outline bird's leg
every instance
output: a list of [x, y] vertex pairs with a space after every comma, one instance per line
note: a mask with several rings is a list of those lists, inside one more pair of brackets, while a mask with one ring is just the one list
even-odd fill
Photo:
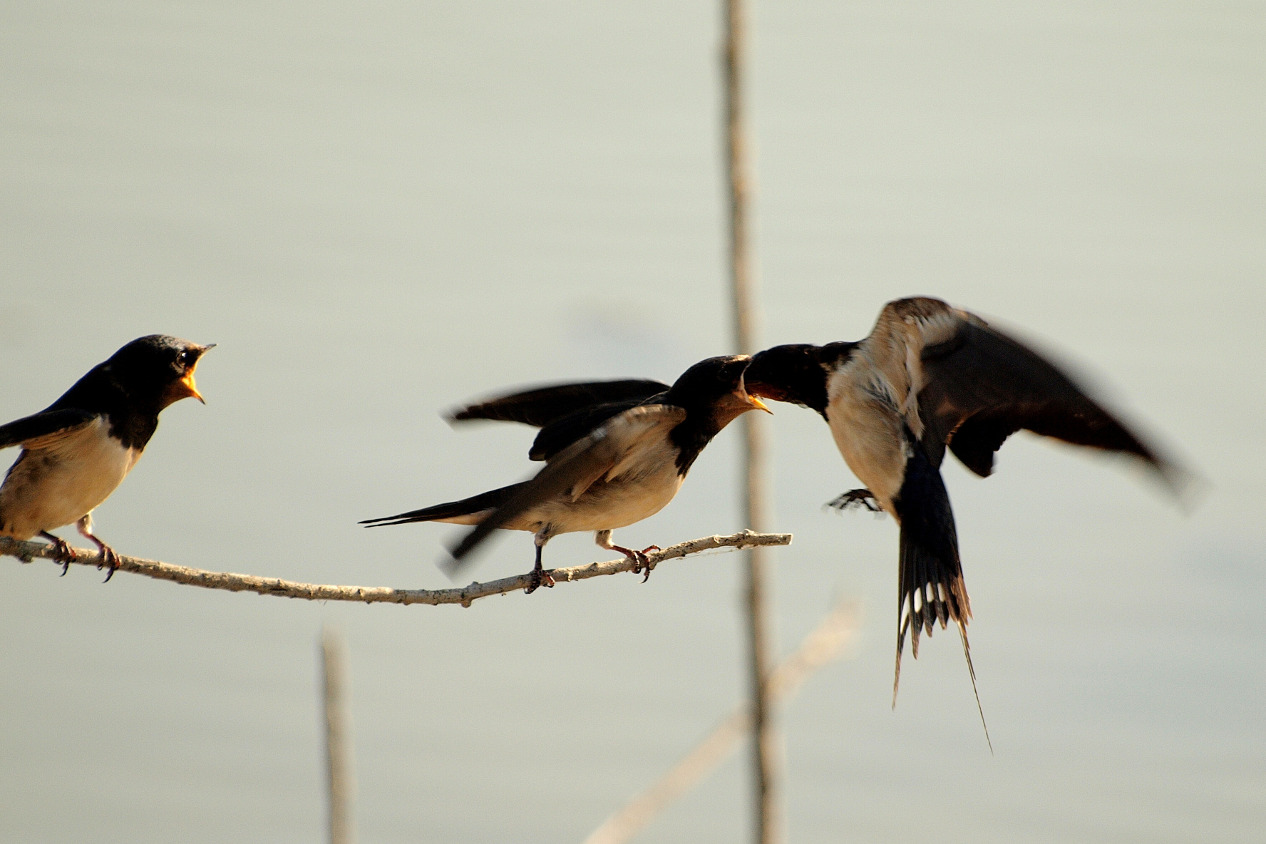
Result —
[[64, 576], [67, 573], [70, 562], [75, 559], [75, 554], [67, 542], [63, 539], [46, 531], [40, 531], [39, 535], [43, 538], [49, 541], [52, 545], [54, 560], [63, 563], [63, 570], [60, 576]]
[[854, 505], [862, 506], [872, 512], [880, 512], [881, 508], [878, 506], [876, 497], [870, 490], [862, 488], [846, 492], [829, 502], [826, 506], [840, 510], [845, 510]]
[[543, 542], [537, 541], [536, 545], [535, 562], [534, 567], [530, 575], [530, 582], [528, 586], [525, 590], [525, 594], [530, 594], [543, 585], [550, 589], [556, 584], [550, 573], [544, 570], [542, 564], [542, 556]]
[[611, 530], [603, 530], [595, 533], [595, 541], [601, 547], [622, 553], [634, 563], [633, 574], [644, 573], [643, 582], [648, 581], [652, 568], [647, 555], [650, 551], [659, 551], [663, 549], [656, 545], [648, 546], [640, 551], [616, 545], [611, 542]]
[[115, 551], [103, 542], [92, 533], [92, 526], [91, 513], [83, 516], [77, 523], [78, 532], [98, 546], [101, 558], [97, 569], [107, 568], [107, 574], [104, 582], [109, 582], [118, 566], [118, 556]]

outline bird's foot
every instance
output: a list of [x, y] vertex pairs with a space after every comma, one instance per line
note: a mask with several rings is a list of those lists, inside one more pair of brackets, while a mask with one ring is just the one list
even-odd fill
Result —
[[70, 563], [75, 560], [75, 552], [65, 540], [50, 533], [46, 532], [41, 532], [41, 536], [49, 541], [52, 548], [54, 561], [62, 563], [63, 569], [60, 576], [65, 576], [68, 570]]
[[100, 549], [100, 559], [97, 566], [98, 570], [106, 567], [107, 573], [103, 582], [109, 582], [119, 565], [119, 556], [112, 548], [102, 543], [98, 542]]
[[652, 569], [648, 556], [649, 552], [662, 550], [659, 546], [655, 545], [648, 546], [640, 551], [619, 546], [612, 545], [611, 548], [622, 553], [634, 563], [633, 574], [643, 573], [643, 584], [649, 579]]
[[525, 594], [531, 594], [542, 586], [551, 588], [555, 585], [555, 581], [550, 572], [538, 567], [533, 569], [529, 575], [530, 580], [529, 584], [525, 589]]
[[875, 496], [869, 489], [856, 489], [844, 493], [829, 502], [826, 506], [840, 510], [845, 510], [852, 506], [861, 506], [872, 512], [881, 512]]

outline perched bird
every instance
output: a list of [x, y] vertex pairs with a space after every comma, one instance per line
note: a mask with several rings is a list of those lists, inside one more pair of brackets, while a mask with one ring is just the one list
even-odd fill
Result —
[[0, 447], [23, 446], [0, 488], [0, 535], [26, 540], [38, 534], [51, 542], [65, 572], [74, 553], [66, 542], [48, 531], [75, 521], [80, 534], [97, 545], [109, 580], [117, 565], [117, 554], [92, 532], [91, 512], [111, 494], [135, 464], [156, 429], [160, 411], [181, 398], [192, 397], [204, 402], [195, 385], [194, 372], [200, 357], [214, 345], [200, 345], [165, 335], [149, 335], [129, 342], [107, 360], [93, 368], [44, 411], [0, 426]]
[[654, 515], [674, 497], [692, 464], [706, 444], [732, 420], [750, 409], [769, 410], [742, 388], [742, 373], [751, 358], [742, 355], [707, 359], [689, 368], [671, 387], [652, 381], [597, 382], [538, 388], [475, 405], [453, 415], [457, 419], [504, 419], [542, 426], [528, 456], [547, 465], [532, 479], [457, 501], [361, 522], [369, 526], [436, 521], [477, 526], [451, 549], [454, 569], [495, 529], [513, 529], [534, 532], [535, 560], [529, 592], [554, 582], [542, 566], [542, 549], [551, 537], [562, 533], [593, 530], [598, 546], [625, 554], [649, 574], [645, 554], [656, 546], [638, 551], [611, 544], [611, 531]]
[[893, 701], [895, 705], [905, 635], [910, 632], [912, 652], [917, 658], [920, 630], [932, 635], [934, 622], [957, 621], [975, 691], [966, 626], [971, 613], [960, 561], [953, 514], [939, 469], [947, 446], [971, 471], [984, 478], [992, 472], [994, 455], [1008, 436], [1020, 429], [1103, 450], [1128, 453], [1142, 460], [1176, 488], [1182, 474], [1046, 359], [974, 315], [931, 297], [894, 300], [884, 307], [871, 334], [860, 342], [777, 346], [756, 354], [745, 374], [745, 387], [752, 395], [799, 404], [817, 411], [826, 420], [845, 462], [867, 488], [846, 493], [831, 503], [838, 507], [874, 501], [899, 523], [899, 614]]

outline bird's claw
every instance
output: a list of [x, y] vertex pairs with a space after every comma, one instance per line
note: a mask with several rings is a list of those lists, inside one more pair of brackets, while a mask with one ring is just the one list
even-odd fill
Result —
[[60, 576], [65, 576], [68, 571], [69, 566], [75, 559], [75, 552], [65, 540], [55, 536], [50, 539], [50, 543], [52, 548], [53, 559], [57, 562], [61, 562], [63, 567]]
[[98, 570], [105, 568], [107, 569], [107, 574], [103, 582], [109, 582], [119, 565], [119, 558], [116, 552], [111, 548], [103, 544], [101, 547], [100, 559], [97, 566]]
[[877, 504], [877, 500], [874, 494], [868, 489], [856, 489], [844, 493], [829, 502], [826, 506], [839, 510], [845, 510], [852, 506], [861, 506], [872, 512], [880, 512], [881, 508]]
[[555, 581], [550, 572], [539, 568], [532, 570], [529, 575], [530, 580], [529, 585], [524, 589], [525, 594], [531, 594], [542, 586], [551, 588], [555, 585]]
[[635, 575], [643, 572], [643, 584], [648, 580], [652, 570], [652, 566], [648, 557], [649, 552], [662, 550], [658, 545], [651, 545], [639, 551], [618, 546], [613, 546], [614, 550], [624, 553], [634, 564], [632, 571]]

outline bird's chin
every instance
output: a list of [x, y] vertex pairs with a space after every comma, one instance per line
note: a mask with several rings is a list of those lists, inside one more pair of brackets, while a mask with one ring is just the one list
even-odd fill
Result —
[[717, 406], [714, 413], [718, 431], [732, 421], [748, 411], [756, 410], [757, 406], [745, 400], [736, 399], [725, 402]]
[[192, 369], [181, 378], [170, 385], [164, 393], [163, 397], [162, 406], [166, 407], [184, 398], [194, 398], [205, 405], [205, 400], [198, 390]]

